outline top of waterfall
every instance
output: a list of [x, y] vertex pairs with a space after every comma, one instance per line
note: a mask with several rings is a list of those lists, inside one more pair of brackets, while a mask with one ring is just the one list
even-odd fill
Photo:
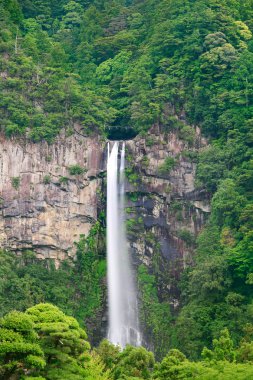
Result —
[[135, 138], [138, 134], [138, 132], [131, 127], [125, 126], [107, 126], [106, 128], [107, 138], [108, 140], [117, 141], [131, 140]]

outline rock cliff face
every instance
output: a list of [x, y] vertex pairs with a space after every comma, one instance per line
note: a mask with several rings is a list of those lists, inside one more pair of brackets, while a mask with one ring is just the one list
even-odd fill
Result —
[[[81, 234], [87, 235], [92, 224], [97, 218], [99, 209], [103, 207], [100, 198], [103, 182], [102, 174], [105, 170], [105, 142], [96, 138], [83, 137], [77, 134], [69, 137], [60, 136], [56, 142], [50, 145], [46, 143], [35, 144], [23, 141], [7, 140], [1, 137], [0, 150], [0, 195], [1, 199], [0, 228], [0, 246], [20, 253], [28, 249], [34, 250], [40, 259], [53, 258], [57, 264], [66, 257], [75, 255], [74, 242], [79, 240]], [[194, 236], [198, 233], [209, 210], [208, 200], [205, 194], [195, 190], [194, 185], [196, 164], [183, 154], [189, 148], [188, 144], [179, 139], [176, 133], [165, 133], [155, 127], [144, 137], [138, 136], [133, 140], [127, 142], [128, 174], [129, 183], [127, 187], [128, 199], [128, 231], [130, 242], [136, 261], [145, 263], [149, 266], [153, 266], [153, 258], [156, 252], [166, 261], [179, 261], [183, 267], [190, 256]], [[194, 144], [195, 150], [206, 144], [196, 130]], [[77, 165], [85, 173], [75, 175], [71, 174], [72, 165]], [[173, 164], [171, 168], [165, 166], [168, 156]]]
[[127, 142], [129, 166], [133, 169], [128, 177], [130, 182], [127, 188], [128, 194], [128, 234], [130, 245], [136, 264], [142, 262], [150, 268], [151, 272], [158, 271], [161, 280], [160, 287], [160, 295], [170, 299], [172, 306], [176, 308], [179, 302], [179, 295], [177, 287], [177, 280], [182, 268], [192, 261], [192, 254], [195, 244], [195, 238], [202, 227], [207, 216], [210, 211], [208, 196], [205, 192], [195, 189], [196, 164], [193, 159], [197, 151], [206, 145], [206, 141], [201, 137], [198, 129], [196, 129], [194, 140], [191, 145], [179, 139], [176, 133], [165, 133], [155, 127], [144, 137], [138, 137], [133, 141]]
[[[92, 223], [96, 220], [99, 203], [98, 191], [101, 187], [101, 178], [99, 178], [102, 149], [99, 140], [76, 135], [66, 138], [62, 136], [51, 146], [46, 143], [34, 144], [22, 141], [7, 140], [1, 137], [0, 146], [0, 195], [1, 199], [0, 226], [0, 244], [2, 248], [7, 248], [18, 253], [24, 250], [34, 249], [40, 259], [51, 258], [55, 259], [57, 263], [68, 256], [74, 256], [74, 242], [79, 240], [80, 234], [87, 234]], [[80, 175], [70, 175], [72, 165], [77, 165], [84, 173]]]

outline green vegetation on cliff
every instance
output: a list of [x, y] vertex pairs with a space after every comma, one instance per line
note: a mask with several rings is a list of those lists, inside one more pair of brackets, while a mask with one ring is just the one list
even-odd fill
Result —
[[36, 259], [36, 254], [30, 251], [25, 251], [20, 257], [14, 253], [0, 252], [0, 302], [1, 306], [0, 317], [14, 309], [20, 311], [25, 311], [25, 309], [41, 302], [49, 302], [59, 307], [66, 313], [75, 317], [81, 325], [88, 328], [89, 336], [93, 343], [98, 343], [101, 338], [101, 326], [97, 326], [99, 318], [103, 311], [103, 300], [105, 296], [105, 287], [103, 283], [105, 275], [106, 266], [103, 248], [105, 247], [97, 242], [103, 240], [102, 229], [100, 224], [96, 223], [92, 228], [89, 235], [85, 240], [84, 236], [76, 245], [76, 251], [77, 257], [76, 261], [72, 263], [68, 260], [63, 261], [58, 269], [55, 268], [54, 260], [44, 261]]
[[[99, 133], [106, 136], [108, 124], [130, 129], [142, 134], [155, 123], [167, 132], [174, 131], [192, 148], [193, 142], [194, 126], [199, 126], [203, 134], [209, 138], [210, 146], [200, 151], [198, 159], [196, 187], [206, 190], [212, 199], [212, 214], [205, 228], [198, 238], [194, 265], [186, 269], [181, 278], [181, 309], [171, 322], [172, 328], [164, 334], [168, 339], [165, 345], [157, 332], [164, 329], [170, 317], [169, 309], [164, 312], [165, 303], [160, 303], [156, 291], [149, 294], [144, 291], [156, 283], [144, 270], [140, 273], [145, 304], [150, 306], [146, 320], [157, 344], [157, 352], [176, 347], [193, 360], [199, 358], [204, 347], [210, 348], [214, 339], [218, 339], [221, 331], [228, 327], [235, 345], [252, 335], [253, 305], [252, 293], [253, 277], [253, 163], [252, 159], [253, 147], [253, 0], [143, 0], [76, 1], [60, 0], [0, 0], [0, 92], [0, 129], [7, 136], [25, 136], [35, 141], [45, 139], [51, 142], [63, 127], [69, 135], [77, 130], [83, 134]], [[57, 296], [49, 289], [50, 275], [46, 273], [43, 281], [44, 268], [35, 276], [32, 263], [27, 268], [19, 265], [15, 259], [5, 255], [4, 262], [7, 268], [15, 260], [15, 269], [10, 270], [21, 295], [19, 300], [15, 298], [9, 281], [2, 285], [10, 295], [10, 301], [4, 300], [3, 314], [15, 307], [23, 310], [35, 302], [46, 301], [54, 302], [79, 320], [91, 314], [98, 307], [101, 290], [98, 284], [105, 267], [91, 250], [88, 256], [79, 255], [79, 270], [72, 276], [61, 267], [53, 279], [65, 272]], [[175, 369], [199, 374], [201, 379], [221, 379], [216, 371], [223, 371], [222, 379], [231, 378], [229, 374], [240, 370], [240, 364], [235, 370], [235, 363], [216, 364], [202, 376], [203, 368], [209, 368], [205, 361], [195, 365], [173, 350], [156, 371], [158, 378], [176, 378], [172, 372], [169, 376], [166, 367], [174, 363]], [[76, 290], [81, 300], [89, 295], [85, 311], [72, 304], [71, 292]], [[176, 163], [169, 160], [161, 170], [169, 171]], [[86, 282], [86, 268], [92, 268]], [[157, 320], [151, 320], [156, 313], [155, 304], [158, 311]], [[251, 370], [245, 365], [243, 373]], [[135, 182], [134, 174], [130, 173], [131, 179]], [[26, 284], [31, 284], [32, 294]], [[241, 378], [251, 378], [250, 373]], [[249, 347], [251, 343], [242, 343]]]

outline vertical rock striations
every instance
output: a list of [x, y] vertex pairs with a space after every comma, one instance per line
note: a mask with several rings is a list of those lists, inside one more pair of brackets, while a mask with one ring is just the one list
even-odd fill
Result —
[[76, 136], [66, 137], [60, 136], [55, 143], [50, 145], [45, 142], [37, 144], [22, 141], [8, 140], [1, 138], [0, 145], [0, 195], [1, 199], [0, 222], [0, 244], [2, 248], [6, 248], [18, 252], [28, 249], [34, 249], [40, 258], [54, 258], [56, 262], [74, 254], [74, 242], [79, 240], [80, 234], [88, 234], [91, 225], [97, 218], [98, 202], [98, 191], [101, 187], [101, 180], [99, 176], [102, 159], [102, 145], [99, 139]]
[[[45, 142], [36, 144], [25, 141], [7, 140], [2, 137], [0, 143], [0, 246], [18, 252], [32, 248], [40, 258], [53, 258], [57, 262], [69, 256], [74, 257], [74, 242], [79, 240], [81, 234], [87, 235], [91, 225], [97, 218], [98, 209], [105, 207], [100, 198], [102, 191], [102, 174], [105, 170], [106, 151], [104, 142], [98, 138], [85, 137], [78, 134], [69, 137], [61, 136], [51, 146]], [[194, 142], [186, 142], [179, 138], [176, 132], [165, 133], [155, 126], [144, 137], [138, 136], [133, 140], [127, 141], [126, 145], [128, 162], [127, 166], [128, 220], [127, 224], [129, 238], [137, 261], [151, 266], [155, 252], [167, 261], [179, 261], [179, 270], [191, 259], [192, 243], [210, 210], [207, 194], [195, 189], [195, 180], [196, 164], [192, 156], [206, 143], [201, 137], [198, 130], [195, 131]]]
[[155, 127], [144, 137], [138, 136], [135, 140], [127, 142], [128, 156], [128, 206], [127, 210], [128, 218], [127, 226], [130, 245], [137, 264], [142, 263], [146, 265], [152, 273], [155, 273], [160, 280], [160, 296], [169, 299], [173, 307], [177, 308], [179, 301], [179, 294], [177, 286], [179, 276], [183, 268], [191, 263], [196, 237], [203, 225], [210, 210], [208, 194], [195, 188], [196, 166], [196, 157], [199, 149], [206, 145], [206, 141], [200, 136], [198, 129], [194, 130], [194, 137], [190, 143], [179, 138], [176, 132], [165, 132]]

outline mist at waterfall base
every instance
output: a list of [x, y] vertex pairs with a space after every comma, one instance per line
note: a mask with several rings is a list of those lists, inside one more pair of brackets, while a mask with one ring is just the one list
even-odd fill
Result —
[[[110, 153], [110, 145], [108, 142], [107, 183], [107, 256], [108, 272], [107, 276], [108, 286], [109, 314], [109, 321], [108, 338], [110, 342], [123, 348], [128, 344], [137, 346], [141, 345], [141, 335], [139, 330], [137, 292], [136, 291], [134, 273], [131, 267], [131, 262], [128, 251], [125, 227], [125, 210], [124, 206], [125, 192], [124, 180], [125, 158], [125, 143], [115, 142]], [[121, 146], [120, 161], [120, 165], [118, 165], [119, 157], [118, 159], [120, 145]]]

